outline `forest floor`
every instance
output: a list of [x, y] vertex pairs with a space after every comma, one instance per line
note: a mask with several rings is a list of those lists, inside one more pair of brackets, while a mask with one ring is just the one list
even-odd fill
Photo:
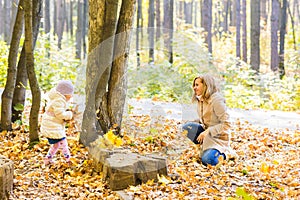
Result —
[[[160, 177], [158, 182], [149, 181], [141, 185], [129, 187], [123, 192], [132, 199], [269, 199], [300, 199], [300, 126], [300, 115], [296, 113], [291, 113], [272, 111], [246, 111], [234, 109], [230, 110], [233, 122], [231, 145], [239, 157], [235, 160], [225, 161], [214, 167], [206, 167], [199, 163], [199, 147], [190, 142], [181, 131], [181, 125], [195, 116], [194, 107], [181, 104], [174, 104], [145, 100], [133, 100], [128, 102], [128, 111], [125, 116], [122, 130], [123, 138], [123, 147], [142, 154], [157, 153], [166, 157], [168, 162], [168, 173], [172, 177]], [[14, 130], [10, 132], [0, 132], [0, 154], [5, 156], [14, 162], [14, 186], [10, 199], [120, 199], [116, 191], [111, 191], [108, 184], [102, 180], [102, 176], [94, 171], [91, 165], [92, 161], [88, 156], [88, 150], [78, 142], [79, 135], [74, 121], [69, 124], [67, 131], [68, 141], [72, 156], [70, 165], [64, 162], [60, 152], [57, 156], [56, 163], [50, 166], [44, 166], [43, 159], [47, 152], [49, 147], [45, 138], [41, 138], [39, 143], [31, 147], [28, 142], [29, 135], [27, 126], [14, 124]]]

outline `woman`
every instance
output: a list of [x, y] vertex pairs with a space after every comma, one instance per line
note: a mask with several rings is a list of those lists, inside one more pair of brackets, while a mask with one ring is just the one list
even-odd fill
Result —
[[216, 165], [219, 161], [219, 157], [223, 156], [224, 159], [228, 158], [228, 155], [234, 151], [230, 147], [230, 132], [229, 134], [230, 125], [229, 116], [225, 102], [225, 100], [219, 91], [219, 89], [216, 84], [216, 80], [210, 75], [206, 74], [201, 76], [196, 77], [193, 82], [193, 88], [194, 92], [192, 101], [197, 103], [197, 111], [199, 118], [194, 122], [190, 122], [184, 125], [183, 129], [188, 131], [188, 135], [197, 135], [193, 142], [202, 144], [200, 155], [203, 164], [205, 165], [209, 164], [212, 165]]

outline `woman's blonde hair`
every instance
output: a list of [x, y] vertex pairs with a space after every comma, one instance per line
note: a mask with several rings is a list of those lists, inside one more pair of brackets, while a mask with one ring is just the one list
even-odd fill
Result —
[[[200, 79], [203, 84], [203, 91], [201, 95], [204, 100], [207, 101], [210, 97], [213, 94], [220, 91], [220, 90], [217, 83], [215, 78], [212, 75], [208, 74], [205, 74], [198, 76], [194, 78], [192, 87], [194, 88], [195, 84], [195, 81], [198, 79]], [[192, 101], [194, 102], [198, 100], [196, 96], [195, 91], [193, 94]]]

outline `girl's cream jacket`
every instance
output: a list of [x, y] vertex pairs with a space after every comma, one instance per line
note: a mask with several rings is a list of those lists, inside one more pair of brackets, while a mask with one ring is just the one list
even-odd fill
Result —
[[67, 111], [68, 104], [66, 100], [65, 96], [58, 92], [57, 92], [55, 88], [54, 88], [49, 92], [48, 96], [50, 100], [49, 104], [47, 105], [46, 110], [42, 117], [41, 128], [41, 132], [44, 137], [54, 139], [60, 139], [64, 137], [66, 137], [65, 128], [65, 120], [71, 120], [73, 115], [71, 111]]

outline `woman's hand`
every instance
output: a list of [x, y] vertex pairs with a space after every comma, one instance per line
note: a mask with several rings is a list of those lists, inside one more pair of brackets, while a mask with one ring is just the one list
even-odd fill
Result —
[[207, 130], [203, 131], [197, 138], [197, 141], [201, 144], [202, 144], [204, 139], [207, 135], [209, 132], [208, 128]]

